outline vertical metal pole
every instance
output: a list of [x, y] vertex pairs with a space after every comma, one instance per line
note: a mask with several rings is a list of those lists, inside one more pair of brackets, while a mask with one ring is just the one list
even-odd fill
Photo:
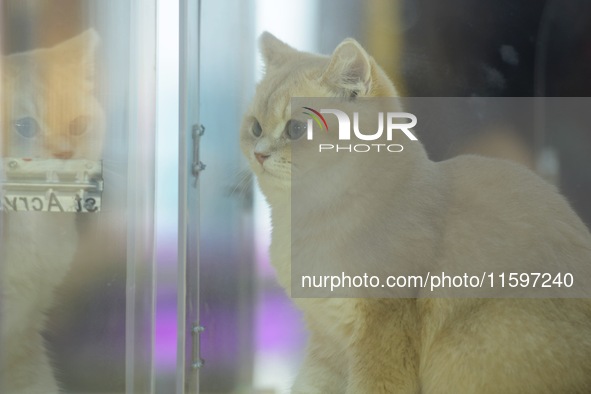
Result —
[[199, 186], [198, 174], [204, 167], [199, 160], [199, 141], [204, 130], [199, 123], [198, 109], [199, 91], [199, 32], [200, 0], [180, 0], [180, 28], [179, 37], [180, 45], [179, 84], [180, 88], [179, 107], [179, 125], [180, 129], [179, 144], [179, 228], [178, 327], [177, 394], [197, 394], [199, 390], [199, 370], [203, 364], [199, 354], [200, 345], [199, 340], [203, 329], [199, 321]]
[[129, 105], [128, 133], [127, 215], [128, 228], [127, 243], [126, 346], [126, 394], [154, 393], [153, 353], [154, 343], [155, 290], [154, 265], [155, 163], [155, 147], [156, 61], [156, 0], [131, 0], [130, 7]]
[[[4, 264], [5, 258], [3, 255], [4, 245], [3, 247], [4, 239], [3, 233], [4, 219], [4, 211], [0, 209], [0, 279], [4, 274]], [[2, 204], [3, 196], [4, 193], [2, 183], [4, 176], [3, 162], [4, 154], [4, 148], [3, 133], [0, 133], [0, 204]], [[0, 53], [4, 53], [4, 43], [6, 31], [4, 24], [4, 15], [3, 15], [5, 4], [0, 1]], [[4, 94], [3, 79], [1, 75], [3, 75], [3, 62], [0, 61], [0, 103], [2, 103]], [[0, 297], [0, 332], [4, 331], [2, 319], [3, 311], [2, 297]], [[5, 367], [3, 364], [2, 358], [0, 358], [0, 389], [2, 389], [3, 374], [1, 371], [5, 371]], [[3, 115], [4, 117], [2, 106], [0, 106], [0, 125], [3, 125]], [[2, 285], [0, 282], [0, 295], [2, 292]]]

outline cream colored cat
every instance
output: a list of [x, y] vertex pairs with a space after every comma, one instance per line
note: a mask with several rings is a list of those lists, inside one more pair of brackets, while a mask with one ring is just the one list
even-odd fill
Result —
[[[518, 259], [526, 264], [568, 260], [584, 268], [591, 265], [591, 234], [556, 190], [522, 166], [505, 161], [464, 155], [438, 164], [428, 159], [420, 143], [408, 144], [392, 165], [382, 165], [380, 155], [370, 156], [371, 163], [357, 162], [340, 177], [325, 171], [322, 181], [326, 184], [321, 193], [308, 190], [315, 202], [296, 219], [306, 224], [308, 231], [292, 238], [292, 203], [291, 176], [302, 168], [292, 166], [292, 153], [312, 142], [285, 129], [291, 118], [290, 97], [350, 97], [397, 96], [396, 90], [375, 61], [353, 39], [344, 40], [330, 57], [300, 52], [283, 43], [267, 32], [260, 39], [266, 71], [241, 127], [241, 147], [272, 210], [272, 232], [271, 258], [280, 282], [289, 294], [291, 283], [291, 245], [302, 245], [294, 253], [306, 253], [334, 265], [353, 266], [356, 258], [372, 259], [377, 255], [391, 256], [382, 268], [392, 270], [400, 262], [470, 265], [474, 262], [494, 261], [503, 268]], [[310, 335], [306, 359], [293, 386], [292, 393], [319, 393], [374, 394], [391, 393], [456, 394], [591, 393], [591, 303], [586, 299], [487, 299], [449, 298], [363, 299], [298, 299], [293, 300], [303, 311]], [[303, 162], [309, 178], [326, 168]], [[589, 275], [578, 278], [588, 282]]]
[[[104, 114], [93, 92], [95, 81], [94, 70], [95, 52], [99, 40], [95, 31], [87, 31], [52, 48], [35, 50], [3, 57], [0, 71], [2, 75], [0, 116], [2, 131], [2, 157], [60, 159], [81, 159], [100, 160], [104, 134]], [[13, 212], [3, 211], [1, 215], [0, 264], [0, 394], [53, 394], [59, 391], [42, 336], [47, 313], [53, 303], [55, 289], [63, 280], [73, 259], [79, 237], [74, 213]]]

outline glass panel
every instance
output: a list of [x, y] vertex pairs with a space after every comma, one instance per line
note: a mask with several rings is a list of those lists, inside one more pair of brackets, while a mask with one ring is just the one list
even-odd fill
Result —
[[252, 221], [249, 194], [241, 192], [241, 187], [249, 184], [240, 171], [242, 163], [236, 133], [240, 124], [247, 97], [252, 93], [255, 55], [253, 1], [232, 0], [228, 1], [203, 1], [201, 9], [200, 95], [200, 122], [207, 128], [202, 140], [201, 160], [208, 165], [200, 177], [200, 201], [201, 211], [200, 252], [201, 265], [200, 286], [200, 307], [201, 323], [206, 330], [201, 334], [201, 355], [206, 364], [200, 373], [200, 390], [207, 393], [223, 393], [250, 390], [252, 381], [254, 324], [253, 310], [254, 302], [253, 284]]
[[0, 393], [57, 393], [57, 385], [65, 392], [147, 393], [152, 391], [154, 176], [155, 1], [37, 0], [33, 1], [5, 0], [2, 4], [1, 119], [1, 176], [2, 188], [0, 256]]
[[179, 178], [174, 175], [178, 173], [179, 138], [177, 133], [179, 120], [179, 2], [165, 2], [159, 1], [157, 15], [158, 30], [157, 77], [158, 86], [157, 95], [157, 124], [158, 135], [156, 151], [157, 160], [156, 215], [156, 269], [157, 281], [154, 367], [155, 371], [155, 393], [174, 393], [177, 370], [177, 294], [183, 294], [184, 288], [178, 286], [177, 270], [178, 250], [177, 246], [179, 221], [178, 201]]
[[[591, 24], [590, 2], [576, 0], [566, 4], [558, 0], [534, 2], [509, 0], [489, 1], [454, 0], [443, 2], [424, 0], [373, 0], [361, 2], [354, 0], [269, 1], [257, 0], [256, 5], [257, 33], [251, 38], [254, 42], [262, 30], [268, 30], [290, 45], [300, 50], [330, 54], [345, 37], [354, 37], [387, 73], [403, 96], [419, 97], [490, 96], [496, 97], [547, 96], [590, 96], [591, 84], [586, 72], [591, 63], [589, 52]], [[590, 134], [573, 119], [557, 126], [551, 100], [531, 99], [534, 114], [528, 113], [528, 127], [500, 127], [493, 129], [461, 125], [420, 137], [432, 160], [441, 161], [461, 154], [472, 153], [515, 161], [535, 171], [558, 186], [578, 214], [589, 227], [591, 220], [591, 175]], [[268, 266], [268, 237], [271, 231], [265, 201], [255, 194], [256, 293], [255, 389], [284, 392], [297, 372], [306, 334], [298, 314], [276, 286], [273, 272]], [[249, 45], [235, 39], [244, 54]], [[220, 147], [219, 153], [233, 159], [232, 154]], [[241, 86], [252, 83], [249, 78], [244, 78]], [[226, 26], [227, 31], [233, 31], [236, 26]], [[469, 114], [476, 118], [479, 114], [475, 111]]]

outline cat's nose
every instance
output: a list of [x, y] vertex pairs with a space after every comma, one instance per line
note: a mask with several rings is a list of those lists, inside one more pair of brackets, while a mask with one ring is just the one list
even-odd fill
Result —
[[255, 156], [258, 162], [262, 165], [263, 165], [263, 163], [270, 155], [259, 153], [255, 153]]
[[58, 158], [59, 159], [65, 160], [69, 159], [73, 157], [73, 152], [71, 151], [63, 151], [55, 153], [54, 152], [54, 157]]

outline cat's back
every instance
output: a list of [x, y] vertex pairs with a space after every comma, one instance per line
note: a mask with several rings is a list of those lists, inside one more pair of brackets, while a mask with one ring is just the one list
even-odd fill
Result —
[[448, 178], [452, 195], [448, 213], [458, 220], [478, 223], [483, 220], [498, 224], [498, 230], [505, 232], [506, 226], [519, 226], [523, 229], [535, 230], [532, 234], [543, 232], [545, 225], [563, 231], [573, 231], [572, 235], [584, 242], [591, 253], [591, 238], [588, 230], [566, 200], [555, 187], [527, 168], [519, 164], [506, 160], [482, 157], [473, 155], [464, 155], [439, 163]]
[[556, 188], [528, 169], [510, 161], [467, 155], [439, 163], [442, 171], [448, 179], [451, 196], [449, 203], [443, 214], [446, 222], [444, 245], [446, 260], [491, 271], [494, 268], [505, 271], [517, 268], [553, 268], [557, 264], [589, 274], [591, 263], [591, 236], [587, 228]]
[[[523, 203], [532, 208], [543, 206], [553, 206], [560, 209], [564, 209], [565, 200], [559, 193], [556, 188], [528, 169], [521, 165], [507, 160], [471, 155], [462, 155], [439, 163], [451, 184], [451, 188], [454, 192], [455, 210], [464, 210], [479, 209], [484, 205], [489, 205], [489, 210], [497, 208], [495, 214], [507, 213], [513, 215], [518, 211], [528, 210]], [[536, 215], [541, 218], [546, 215]], [[490, 205], [497, 202], [496, 206]]]
[[526, 168], [508, 161], [474, 156], [460, 156], [438, 164], [441, 176], [447, 180], [449, 195], [448, 203], [442, 210], [445, 220], [439, 263], [443, 271], [460, 273], [465, 272], [494, 274], [497, 281], [494, 290], [499, 298], [482, 298], [482, 289], [475, 289], [462, 298], [426, 298], [418, 301], [423, 323], [420, 376], [424, 392], [452, 393], [465, 392], [492, 393], [588, 393], [591, 387], [591, 301], [587, 299], [555, 298], [557, 293], [546, 293], [539, 298], [520, 298], [506, 287], [501, 289], [497, 275], [515, 272], [540, 272], [562, 270], [574, 271], [574, 281], [589, 277], [591, 262], [591, 237], [588, 230], [557, 189]]

